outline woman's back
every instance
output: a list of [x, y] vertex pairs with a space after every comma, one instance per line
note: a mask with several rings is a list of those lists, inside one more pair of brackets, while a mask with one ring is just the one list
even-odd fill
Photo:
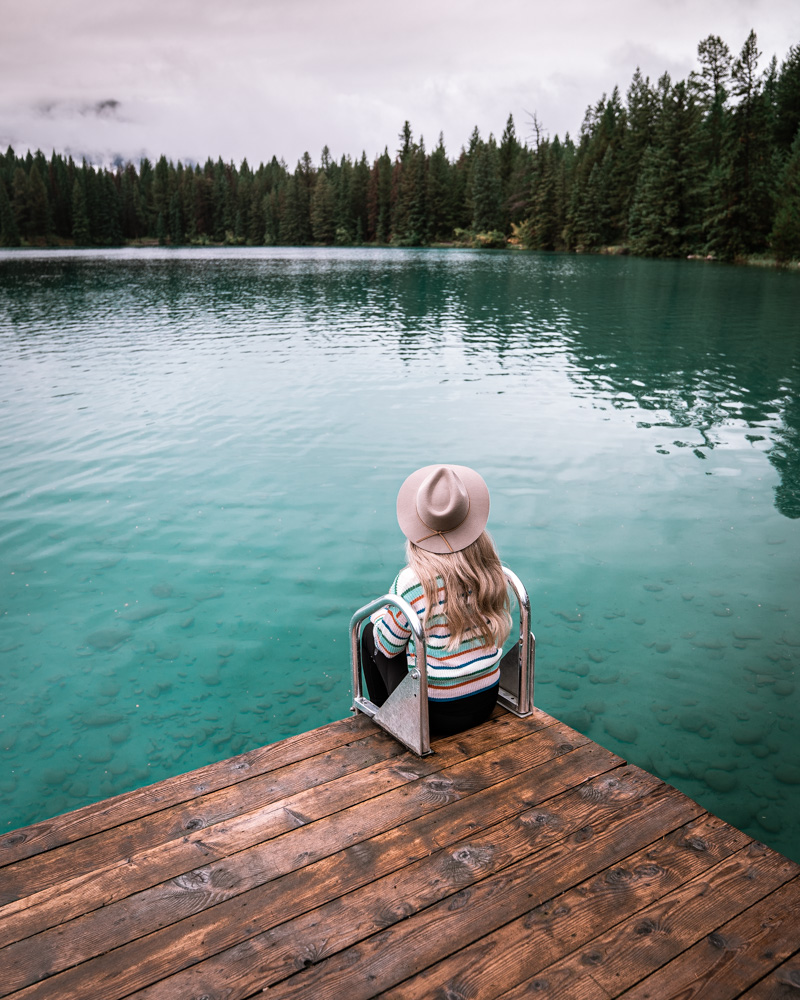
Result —
[[[429, 698], [433, 700], [448, 700], [468, 695], [491, 687], [499, 682], [499, 661], [502, 650], [491, 638], [471, 630], [461, 636], [453, 637], [446, 613], [446, 595], [442, 577], [438, 576], [434, 602], [430, 609], [422, 583], [412, 568], [406, 566], [395, 579], [390, 589], [390, 593], [403, 597], [423, 621], [425, 627]], [[394, 657], [405, 651], [409, 667], [414, 661], [414, 640], [407, 618], [397, 609], [387, 608], [373, 616], [376, 646], [385, 656]]]

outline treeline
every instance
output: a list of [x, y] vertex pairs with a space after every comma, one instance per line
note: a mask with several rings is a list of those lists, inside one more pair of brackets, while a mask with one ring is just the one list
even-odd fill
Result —
[[326, 146], [317, 167], [306, 152], [293, 171], [276, 158], [255, 168], [209, 160], [203, 165], [174, 164], [163, 156], [153, 165], [148, 159], [104, 169], [53, 153], [49, 160], [39, 151], [19, 158], [11, 147], [0, 159], [0, 244], [7, 246], [50, 244], [109, 247], [129, 241], [157, 241], [164, 244], [328, 245], [377, 244], [416, 246], [444, 243], [497, 247], [511, 243], [534, 249], [576, 251], [616, 250], [656, 256], [710, 255], [725, 260], [767, 252], [781, 259], [800, 258], [800, 44], [793, 46], [779, 68], [776, 58], [761, 72], [756, 37], [752, 31], [737, 58], [717, 35], [698, 44], [698, 69], [677, 83], [665, 73], [654, 85], [637, 70], [623, 100], [617, 88], [587, 109], [577, 140], [547, 136], [534, 115], [527, 140], [520, 140], [511, 115], [499, 140], [481, 137], [476, 128], [456, 158], [449, 158], [441, 138], [430, 152], [405, 122], [396, 154], [334, 160]]

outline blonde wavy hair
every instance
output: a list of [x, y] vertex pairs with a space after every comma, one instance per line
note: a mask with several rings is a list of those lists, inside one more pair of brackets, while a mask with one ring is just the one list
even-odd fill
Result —
[[426, 616], [441, 613], [438, 604], [439, 578], [444, 582], [444, 613], [451, 634], [446, 648], [454, 649], [466, 638], [479, 635], [486, 643], [501, 647], [510, 633], [511, 619], [507, 583], [497, 551], [488, 533], [484, 531], [477, 540], [462, 550], [451, 553], [438, 554], [422, 549], [408, 539], [406, 546], [407, 563], [420, 581], [425, 596]]

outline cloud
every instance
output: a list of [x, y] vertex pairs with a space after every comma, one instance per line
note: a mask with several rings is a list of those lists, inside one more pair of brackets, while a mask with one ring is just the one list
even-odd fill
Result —
[[441, 130], [452, 155], [466, 142], [473, 127], [499, 135], [511, 111], [523, 136], [527, 112], [535, 112], [550, 134], [577, 133], [585, 108], [618, 85], [623, 95], [637, 66], [654, 81], [665, 71], [680, 79], [694, 66], [697, 41], [711, 33], [720, 34], [736, 52], [753, 26], [766, 59], [774, 52], [782, 59], [792, 40], [800, 40], [800, 5], [791, 0], [631, 0], [573, 0], [559, 5], [546, 0], [408, 0], [394, 7], [359, 0], [189, 0], [141, 0], [135, 5], [113, 0], [81, 0], [69, 6], [54, 0], [29, 0], [6, 19], [0, 42], [0, 144], [131, 157], [167, 155], [174, 160], [233, 159], [266, 160], [277, 154], [291, 165], [307, 149], [315, 160], [326, 143], [334, 156], [393, 151], [404, 119], [433, 147]]

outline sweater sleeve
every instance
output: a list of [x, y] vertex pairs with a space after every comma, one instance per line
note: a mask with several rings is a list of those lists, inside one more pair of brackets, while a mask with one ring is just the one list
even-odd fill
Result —
[[[371, 619], [374, 626], [374, 638], [377, 649], [387, 657], [394, 657], [405, 651], [411, 632], [408, 620], [405, 614], [397, 608], [387, 606], [372, 614]], [[399, 573], [392, 584], [389, 592], [395, 596], [398, 592]]]
[[[393, 657], [405, 652], [411, 638], [413, 643], [411, 627], [407, 617], [400, 609], [387, 606], [370, 616], [374, 626], [374, 636], [377, 649], [388, 657]], [[394, 580], [390, 589], [390, 594], [402, 596], [418, 610], [419, 596], [414, 591], [414, 583], [421, 594], [421, 588], [416, 578], [411, 579], [412, 575], [406, 567]]]

